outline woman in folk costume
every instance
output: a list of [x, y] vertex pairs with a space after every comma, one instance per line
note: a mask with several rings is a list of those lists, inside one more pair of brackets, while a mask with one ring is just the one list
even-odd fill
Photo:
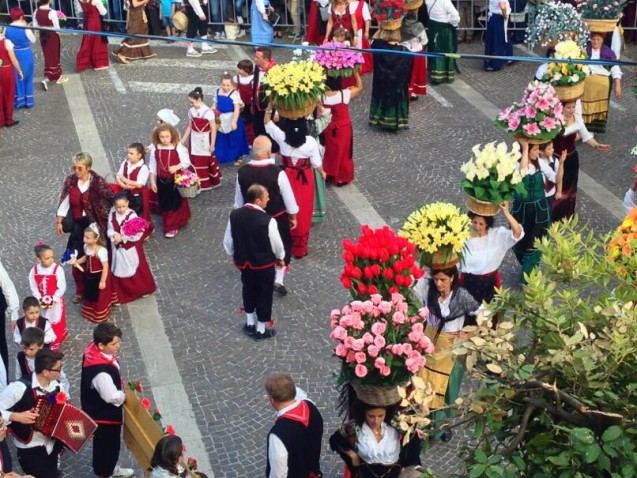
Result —
[[[429, 15], [428, 26], [428, 34], [431, 39], [428, 50], [432, 53], [457, 53], [457, 43], [456, 28], [460, 21], [460, 16], [453, 4], [452, 0], [425, 0], [425, 7]], [[449, 83], [454, 82], [456, 70], [456, 59], [447, 57], [428, 57], [428, 69], [431, 82], [435, 84], [444, 83]]]
[[[62, 76], [62, 70], [60, 62], [61, 50], [60, 41], [60, 37], [57, 32], [45, 31], [39, 31], [40, 43], [42, 48], [44, 59], [44, 78], [42, 81], [43, 90], [48, 91], [48, 82], [54, 82], [58, 85], [68, 81], [68, 77]], [[60, 25], [57, 11], [50, 8], [51, 0], [38, 0], [38, 7], [33, 17], [33, 26], [59, 29]]]
[[56, 337], [51, 345], [51, 349], [59, 351], [61, 343], [68, 337], [66, 321], [66, 308], [64, 295], [66, 291], [66, 281], [63, 268], [55, 262], [53, 249], [40, 242], [34, 249], [36, 256], [37, 263], [29, 272], [29, 282], [32, 295], [40, 301], [41, 316], [48, 320]]
[[[591, 74], [586, 78], [584, 94], [582, 98], [582, 116], [588, 130], [594, 133], [605, 133], [609, 109], [611, 90], [614, 86], [615, 97], [620, 97], [622, 90], [621, 81], [622, 73], [619, 65], [600, 65], [590, 64]], [[599, 32], [591, 32], [590, 40], [586, 48], [586, 52], [591, 60], [615, 60], [616, 56], [612, 49], [604, 44], [604, 34]]]
[[[78, 73], [90, 68], [97, 70], [101, 70], [109, 67], [108, 50], [108, 40], [106, 36], [90, 35], [82, 35], [82, 42], [76, 58], [76, 70]], [[83, 12], [83, 29], [86, 31], [103, 32], [103, 17], [108, 13], [102, 0], [78, 0]]]
[[[498, 56], [513, 56], [513, 51], [512, 43], [508, 38], [507, 26], [508, 18], [511, 12], [511, 7], [508, 0], [489, 0], [488, 9], [488, 20], [486, 32], [485, 55]], [[507, 60], [489, 59], [484, 60], [484, 71], [498, 71], [507, 64]]]
[[361, 93], [363, 88], [359, 73], [354, 73], [356, 85], [346, 88], [342, 88], [342, 78], [327, 77], [326, 84], [329, 90], [323, 95], [322, 101], [323, 107], [330, 110], [332, 118], [323, 134], [325, 139], [325, 161], [323, 167], [326, 173], [326, 181], [330, 181], [339, 186], [343, 186], [354, 180], [353, 143], [353, 133], [349, 109], [350, 100], [356, 97]]
[[[401, 35], [401, 45], [411, 52], [416, 53], [422, 53], [426, 52], [426, 46], [428, 42], [428, 38], [425, 28], [422, 23], [418, 21], [418, 10], [408, 10], [403, 19], [400, 31]], [[412, 62], [411, 74], [408, 88], [409, 100], [417, 100], [419, 96], [423, 96], [427, 94], [427, 58], [424, 56], [414, 56]]]
[[150, 215], [150, 191], [147, 184], [150, 174], [150, 170], [144, 160], [145, 152], [144, 146], [140, 143], [133, 143], [128, 147], [127, 160], [122, 163], [116, 176], [116, 182], [122, 189], [126, 191], [130, 202], [129, 206], [134, 210], [137, 215], [142, 217], [152, 226]]
[[[378, 53], [375, 59], [372, 92], [368, 124], [394, 132], [408, 128], [409, 112], [409, 89], [410, 78], [413, 66], [413, 56], [401, 54]], [[372, 43], [372, 49], [400, 51], [406, 51], [405, 47], [399, 44], [401, 37], [400, 30], [378, 30], [374, 36]]]
[[[370, 30], [372, 17], [369, 6], [365, 0], [349, 0], [355, 9], [355, 14], [356, 24], [358, 28], [354, 33], [356, 40], [356, 46], [362, 49], [370, 49]], [[373, 55], [365, 52], [363, 55], [365, 62], [360, 69], [359, 73], [362, 75], [373, 71]]]
[[[114, 53], [120, 62], [126, 64], [131, 60], [135, 60], [152, 58], [156, 56], [152, 51], [149, 45], [149, 40], [145, 38], [125, 38], [121, 43], [119, 48]], [[130, 34], [143, 35], [148, 35], [148, 20], [146, 15], [145, 8], [150, 0], [127, 0], [128, 9], [126, 27], [126, 32]]]
[[[5, 30], [4, 37], [12, 42], [14, 47], [14, 53], [23, 73], [22, 78], [15, 70], [15, 109], [26, 108], [31, 108], [35, 106], [33, 82], [35, 61], [31, 45], [35, 43], [36, 38], [32, 30], [24, 28], [13, 28], [9, 25]], [[12, 21], [11, 25], [22, 27], [27, 25], [23, 10], [17, 7], [13, 7], [10, 12], [10, 16]]]
[[[66, 249], [76, 250], [78, 259], [84, 255], [83, 241], [85, 229], [92, 223], [96, 223], [102, 236], [105, 237], [108, 212], [112, 203], [113, 193], [105, 179], [92, 170], [92, 156], [87, 153], [78, 153], [73, 159], [73, 167], [74, 173], [66, 178], [63, 187], [57, 212], [56, 232], [60, 236], [66, 233], [70, 233]], [[82, 300], [84, 289], [83, 273], [74, 267], [72, 271], [76, 286], [76, 294], [71, 301], [76, 304]], [[66, 219], [70, 219], [69, 229], [64, 231], [63, 223]]]
[[[323, 132], [331, 122], [331, 111], [320, 104], [306, 119], [308, 134], [314, 138], [318, 144], [321, 156], [324, 160], [325, 149], [323, 136]], [[312, 224], [322, 223], [326, 215], [326, 189], [325, 178], [319, 173], [317, 169], [313, 169], [314, 173], [315, 185], [314, 204], [312, 218]]]
[[134, 210], [129, 208], [129, 200], [127, 194], [123, 192], [115, 195], [113, 208], [109, 217], [107, 235], [111, 242], [112, 262], [111, 268], [113, 275], [114, 285], [119, 303], [125, 304], [154, 293], [156, 289], [156, 285], [144, 252], [143, 244], [151, 230], [147, 228], [133, 235], [127, 235], [123, 224], [138, 217]]
[[288, 119], [283, 120], [282, 128], [278, 127], [271, 119], [272, 111], [271, 103], [266, 110], [265, 121], [266, 132], [279, 144], [282, 158], [282, 167], [287, 175], [299, 208], [296, 227], [291, 230], [292, 242], [291, 254], [299, 260], [308, 254], [309, 237], [312, 221], [315, 187], [313, 168], [317, 170], [324, 180], [325, 173], [322, 167], [322, 159], [317, 141], [312, 137], [308, 135], [306, 119], [302, 118], [294, 120]]
[[4, 37], [0, 27], [0, 127], [11, 127], [16, 125], [20, 122], [13, 119], [15, 95], [15, 86], [16, 80], [14, 74], [14, 68], [20, 79], [24, 77], [17, 59], [13, 51], [14, 47], [12, 42]]
[[149, 163], [151, 190], [157, 194], [159, 207], [162, 218], [165, 237], [172, 238], [176, 236], [179, 230], [188, 224], [191, 214], [187, 198], [182, 198], [174, 183], [174, 176], [178, 171], [191, 168], [191, 164], [187, 149], [179, 141], [179, 134], [175, 128], [169, 124], [165, 123], [156, 128], [153, 133], [152, 144], [149, 154]]
[[217, 160], [214, 154], [217, 131], [214, 111], [204, 103], [202, 87], [197, 87], [188, 94], [188, 101], [191, 106], [189, 110], [189, 123], [181, 141], [181, 145], [189, 144], [188, 150], [190, 159], [201, 182], [201, 191], [210, 190], [221, 185], [222, 176]]
[[358, 32], [359, 28], [356, 17], [356, 6], [347, 0], [330, 0], [330, 5], [328, 8], [329, 18], [324, 43], [332, 40], [332, 35], [337, 29], [342, 28], [350, 32], [352, 36], [352, 46], [357, 47], [358, 46], [356, 33]]

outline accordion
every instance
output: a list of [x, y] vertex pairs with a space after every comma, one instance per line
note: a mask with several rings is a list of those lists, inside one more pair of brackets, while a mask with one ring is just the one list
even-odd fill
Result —
[[93, 434], [97, 428], [97, 424], [83, 411], [74, 405], [67, 403], [60, 404], [51, 402], [48, 396], [40, 396], [37, 401], [34, 410], [38, 415], [33, 426], [35, 430], [40, 432], [44, 435], [59, 440], [74, 453], [78, 452], [86, 442]]

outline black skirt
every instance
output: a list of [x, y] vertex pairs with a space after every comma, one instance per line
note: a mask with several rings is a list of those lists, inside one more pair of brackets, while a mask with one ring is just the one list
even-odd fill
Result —
[[163, 179], [159, 178], [157, 182], [159, 209], [163, 212], [180, 210], [182, 198], [179, 192], [175, 186], [173, 178], [167, 179]]
[[73, 222], [73, 228], [70, 234], [69, 238], [67, 242], [67, 249], [73, 249], [77, 251], [77, 259], [78, 259], [84, 256], [84, 240], [83, 242], [84, 230], [89, 226], [91, 222], [89, 218], [85, 216], [81, 220]]
[[[84, 299], [91, 302], [97, 302], [99, 295], [99, 284], [101, 277], [101, 272], [97, 273], [93, 273], [85, 272], [84, 278], [85, 286]], [[84, 266], [88, 267], [88, 263]]]

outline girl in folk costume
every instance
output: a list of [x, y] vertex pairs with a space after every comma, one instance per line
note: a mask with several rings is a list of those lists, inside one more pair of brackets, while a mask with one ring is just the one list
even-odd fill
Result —
[[116, 181], [119, 186], [127, 192], [129, 199], [131, 208], [138, 216], [143, 217], [146, 221], [150, 223], [150, 199], [149, 190], [147, 186], [148, 179], [150, 175], [150, 171], [144, 160], [145, 152], [144, 146], [140, 143], [133, 143], [128, 147], [127, 160], [122, 163], [116, 176]]
[[197, 87], [187, 95], [190, 106], [189, 113], [189, 123], [180, 144], [185, 144], [189, 141], [188, 151], [196, 173], [201, 181], [201, 190], [209, 190], [220, 186], [222, 177], [214, 152], [217, 132], [214, 111], [203, 102], [203, 93], [201, 87]]
[[351, 120], [348, 107], [350, 100], [358, 96], [363, 88], [360, 76], [355, 72], [356, 86], [341, 89], [341, 79], [327, 76], [326, 84], [329, 89], [322, 98], [323, 107], [331, 111], [332, 120], [323, 133], [325, 140], [324, 169], [326, 173], [326, 180], [334, 182], [338, 186], [345, 185], [354, 180], [353, 143], [353, 134]]
[[[176, 115], [172, 109], [165, 108], [158, 111], [155, 120], [156, 123], [155, 128], [165, 123], [175, 127], [180, 123], [180, 118]], [[160, 214], [159, 206], [156, 192], [149, 188], [148, 189], [150, 213]], [[151, 149], [152, 144], [145, 148], [145, 152], [148, 154]]]
[[84, 318], [97, 323], [105, 321], [111, 316], [112, 305], [118, 302], [117, 296], [109, 269], [108, 252], [105, 246], [105, 240], [100, 234], [97, 224], [92, 223], [84, 230], [84, 256], [71, 262], [77, 269], [82, 268], [84, 272], [84, 300], [82, 306], [81, 314]]
[[[114, 52], [121, 64], [126, 64], [131, 60], [147, 59], [157, 56], [152, 51], [149, 45], [149, 40], [144, 38], [125, 38], [121, 43], [119, 49]], [[126, 27], [126, 32], [130, 34], [144, 35], [148, 35], [148, 22], [145, 11], [146, 6], [150, 0], [127, 0], [128, 9]]]
[[[253, 126], [253, 117], [251, 109], [252, 101], [252, 96], [254, 73], [254, 65], [249, 59], [245, 59], [238, 62], [237, 67], [237, 73], [233, 79], [233, 87], [238, 90], [242, 102], [244, 106], [240, 114], [245, 127], [248, 144], [250, 146], [254, 140], [255, 136]], [[240, 166], [242, 161], [238, 160], [233, 165]]]
[[[5, 38], [11, 41], [14, 47], [14, 53], [23, 73], [22, 79], [16, 70], [15, 75], [15, 109], [35, 107], [33, 86], [34, 62], [34, 56], [31, 48], [31, 44], [35, 43], [36, 39], [32, 30], [23, 28], [13, 28], [10, 26], [5, 29]], [[10, 16], [12, 21], [11, 25], [22, 27], [27, 25], [23, 10], [17, 7], [13, 7], [10, 12]]]
[[[109, 65], [108, 52], [108, 40], [106, 36], [90, 35], [91, 34], [82, 36], [82, 42], [76, 58], [76, 72], [82, 72], [90, 67], [96, 70], [106, 69]], [[107, 15], [107, 10], [101, 0], [78, 0], [83, 12], [83, 29], [87, 31], [103, 32], [103, 16]]]
[[[351, 5], [353, 5], [355, 9], [355, 16], [357, 28], [354, 34], [357, 46], [362, 49], [370, 49], [370, 30], [372, 17], [369, 6], [365, 0], [351, 0]], [[373, 71], [373, 54], [363, 54], [365, 61], [359, 72], [362, 75]]]
[[312, 168], [316, 169], [324, 180], [325, 173], [322, 167], [322, 159], [318, 143], [314, 138], [308, 135], [306, 119], [304, 118], [293, 120], [285, 119], [281, 130], [271, 119], [272, 109], [271, 104], [266, 111], [265, 119], [266, 125], [266, 132], [279, 144], [282, 157], [282, 167], [287, 175], [299, 208], [296, 227], [291, 230], [292, 242], [291, 254], [296, 258], [300, 259], [307, 255], [310, 229], [312, 224], [312, 218], [314, 202], [315, 183]]
[[[42, 81], [43, 90], [48, 91], [48, 81], [55, 82], [61, 84], [68, 81], [68, 77], [62, 76], [62, 70], [60, 62], [60, 38], [58, 32], [44, 31], [40, 31], [40, 43], [43, 51], [44, 63], [44, 78]], [[59, 23], [58, 12], [50, 8], [50, 4], [51, 0], [39, 0], [37, 9], [33, 17], [33, 25], [36, 26], [60, 29]]]
[[19, 122], [13, 119], [15, 92], [15, 86], [16, 80], [14, 74], [14, 68], [20, 78], [23, 79], [23, 73], [13, 51], [13, 43], [2, 35], [2, 30], [0, 27], [0, 127], [10, 127], [18, 124]]
[[358, 32], [359, 28], [356, 17], [356, 7], [353, 3], [349, 3], [348, 0], [332, 0], [328, 8], [329, 18], [324, 43], [331, 41], [333, 32], [339, 28], [343, 28], [349, 31], [353, 35], [352, 46], [356, 47], [358, 46], [356, 33]]
[[143, 230], [133, 235], [128, 235], [125, 230], [124, 224], [138, 217], [134, 210], [129, 208], [129, 200], [127, 194], [122, 192], [115, 195], [113, 209], [110, 214], [107, 234], [111, 242], [113, 280], [119, 303], [125, 304], [155, 292], [156, 288], [155, 282], [145, 256], [143, 243], [148, 235], [149, 229]]
[[240, 116], [240, 110], [243, 105], [240, 94], [237, 90], [233, 88], [231, 75], [225, 72], [221, 77], [220, 87], [216, 91], [215, 98], [212, 109], [219, 115], [219, 130], [216, 137], [215, 146], [215, 156], [218, 160], [220, 164], [235, 162], [240, 158], [249, 154], [249, 150], [246, 133], [242, 118]]
[[186, 226], [191, 216], [189, 205], [186, 198], [182, 198], [174, 183], [174, 176], [178, 171], [190, 168], [191, 164], [187, 149], [179, 141], [179, 134], [175, 128], [168, 124], [162, 124], [154, 130], [152, 140], [152, 144], [149, 155], [149, 162], [151, 190], [157, 194], [159, 207], [162, 217], [165, 237], [173, 239], [182, 227]]
[[53, 248], [39, 242], [34, 249], [38, 263], [29, 272], [29, 282], [32, 295], [40, 301], [41, 316], [47, 319], [51, 325], [56, 338], [51, 345], [52, 349], [58, 351], [62, 343], [68, 336], [66, 321], [66, 311], [64, 295], [66, 290], [66, 281], [63, 268], [55, 263]]

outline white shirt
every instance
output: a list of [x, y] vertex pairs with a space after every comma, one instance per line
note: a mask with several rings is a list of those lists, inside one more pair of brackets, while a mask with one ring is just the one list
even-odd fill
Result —
[[[44, 6], [38, 7], [39, 10], [49, 10], [48, 18], [50, 19], [53, 24], [53, 28], [58, 29], [60, 29], [59, 19], [58, 18], [57, 13], [55, 10], [51, 9], [49, 5]], [[35, 13], [35, 11], [32, 18], [32, 24], [36, 27], [40, 26], [37, 21]]]
[[239, 75], [235, 75], [233, 81], [235, 84], [240, 85], [238, 84], [244, 85], [248, 85], [252, 83], [253, 81], [254, 76], [253, 74], [251, 75], [243, 76]]
[[[563, 136], [566, 136], [577, 133], [580, 137], [580, 140], [585, 143], [589, 141], [594, 138], [594, 135], [588, 131], [582, 118], [576, 115], [574, 116], [575, 121], [571, 124], [565, 127], [562, 133]], [[561, 151], [555, 151], [556, 154], [561, 154]]]
[[285, 142], [285, 134], [272, 120], [265, 125], [266, 132], [279, 144], [281, 155], [289, 157], [292, 159], [293, 164], [296, 164], [298, 158], [309, 158], [313, 168], [320, 168], [322, 165], [322, 159], [318, 145], [318, 143], [312, 136], [306, 136], [306, 142], [298, 148], [293, 148]]
[[328, 107], [333, 105], [337, 105], [342, 103], [345, 104], [349, 104], [351, 97], [351, 89], [347, 88], [333, 95], [323, 95], [322, 101], [324, 105]]
[[[297, 214], [299, 210], [299, 207], [294, 196], [287, 174], [283, 171], [280, 171], [277, 180], [279, 188], [286, 210], [287, 214]], [[234, 209], [244, 206], [244, 200], [239, 183], [237, 178], [235, 185], [235, 192]], [[252, 160], [247, 164], [275, 164], [274, 158], [262, 160]]]
[[[268, 227], [268, 235], [273, 253], [277, 259], [283, 260], [285, 256], [285, 252], [282, 240], [278, 228], [278, 226], [275, 219], [271, 218]], [[227, 254], [231, 256], [234, 254], [234, 246], [232, 236], [231, 225], [230, 221], [228, 221], [224, 236], [223, 243], [224, 248]], [[263, 209], [256, 205], [250, 203], [250, 207], [266, 213]]]
[[555, 195], [557, 190], [556, 185], [556, 181], [557, 173], [559, 169], [559, 162], [556, 157], [552, 157], [553, 163], [552, 166], [548, 159], [545, 159], [541, 157], [538, 157], [538, 161], [541, 170], [545, 178], [554, 185], [547, 191], [545, 188], [545, 197], [549, 198]]
[[[157, 176], [157, 165], [156, 161], [155, 154], [156, 149], [165, 150], [174, 149], [173, 145], [169, 146], [165, 146], [160, 144], [156, 146], [154, 145], [150, 145], [149, 159], [148, 166], [151, 174]], [[180, 162], [181, 169], [186, 169], [190, 167], [191, 163], [188, 151], [183, 145], [179, 143], [176, 148]]]
[[10, 320], [14, 322], [18, 320], [20, 307], [19, 297], [14, 285], [9, 276], [1, 261], [0, 262], [0, 288], [8, 305], [7, 310]]
[[[268, 461], [270, 465], [270, 473], [267, 478], [288, 478], [288, 452], [285, 446], [278, 436], [270, 432], [268, 439]], [[277, 412], [277, 418], [281, 416], [299, 405], [300, 402], [298, 400]]]
[[[59, 301], [64, 295], [66, 291], [66, 281], [63, 267], [54, 263], [46, 269], [40, 264], [35, 264], [35, 269], [39, 275], [54, 275], [54, 271], [57, 265], [57, 269], [55, 273], [57, 284], [57, 288], [53, 296], [54, 301]], [[36, 282], [34, 268], [31, 268], [29, 274], [29, 282], [32, 295], [38, 299], [42, 298]]]
[[211, 108], [204, 104], [199, 108], [191, 107], [188, 113], [190, 118], [201, 118], [205, 119], [209, 121], [214, 121], [215, 117], [214, 111]]
[[[24, 29], [25, 34], [30, 43], [35, 43], [36, 39], [35, 35], [31, 29]], [[18, 26], [22, 28], [23, 24], [17, 21], [15, 21], [10, 24], [12, 26]]]
[[[119, 407], [123, 405], [126, 397], [124, 390], [118, 390], [113, 382], [112, 378], [107, 372], [101, 372], [94, 377], [91, 383], [91, 387], [96, 390], [103, 400], [108, 403]], [[101, 352], [103, 356], [112, 361], [111, 363], [119, 369], [119, 365], [112, 355]]]
[[[70, 383], [68, 379], [63, 370], [60, 373], [60, 377], [59, 381], [61, 390], [65, 392], [70, 399]], [[16, 356], [15, 365], [15, 379], [18, 380], [22, 377], [22, 371], [18, 360]], [[35, 369], [35, 359], [26, 357], [27, 362], [29, 370], [34, 371]]]
[[363, 423], [360, 433], [357, 439], [358, 454], [365, 463], [390, 465], [398, 462], [401, 449], [399, 436], [395, 428], [383, 422], [381, 426], [382, 437], [379, 443], [376, 439], [373, 432], [367, 423]]
[[496, 14], [503, 15], [502, 10], [500, 7], [500, 3], [505, 2], [506, 4], [504, 16], [508, 16], [511, 12], [511, 8], [508, 0], [489, 0], [488, 7], [488, 11], [489, 15]]
[[[238, 90], [232, 90], [229, 95], [222, 94], [222, 92], [218, 88], [215, 93], [213, 106], [218, 104], [218, 100], [219, 96], [229, 97], [227, 96], [229, 96], [233, 103], [234, 104], [239, 104], [239, 105], [243, 104]], [[242, 83], [245, 84], [249, 84], [247, 83]], [[213, 116], [214, 118], [214, 113]]]
[[525, 236], [523, 229], [519, 238], [514, 238], [512, 230], [504, 227], [489, 228], [487, 234], [482, 237], [471, 237], [466, 242], [466, 250], [463, 260], [459, 267], [460, 272], [481, 275], [493, 272], [499, 268], [508, 250]]
[[86, 256], [97, 256], [97, 257], [100, 261], [101, 262], [107, 262], [108, 260], [108, 253], [106, 248], [102, 246], [99, 246], [99, 247], [96, 254], [94, 249], [89, 249], [87, 245], [84, 245], [84, 252]]
[[[66, 194], [68, 195], [63, 199], [58, 208], [57, 212], [57, 216], [64, 217], [66, 216], [69, 210], [70, 206], [70, 195]], [[85, 181], [78, 180], [77, 185], [78, 188], [81, 193], [85, 193], [89, 189], [92, 177], [89, 173], [89, 179]], [[82, 217], [86, 216], [86, 211], [82, 211]]]
[[[610, 70], [610, 73], [605, 66], [601, 65], [594, 64], [590, 64], [591, 74], [594, 74], [604, 76], [612, 76], [613, 79], [621, 79], [623, 75], [619, 66], [620, 65], [613, 65]], [[591, 55], [590, 59], [595, 60], [600, 60], [600, 50], [591, 49]]]
[[441, 23], [448, 23], [457, 28], [460, 20], [460, 16], [457, 10], [454, 6], [451, 0], [425, 0], [426, 7], [430, 18], [435, 21]]
[[[146, 185], [150, 174], [150, 170], [148, 166], [145, 162], [140, 160], [136, 164], [132, 164], [128, 159], [121, 164], [117, 174], [118, 177], [129, 179], [129, 178], [135, 170], [139, 169], [137, 177], [136, 183], [142, 186]], [[127, 163], [127, 170], [129, 177], [124, 176], [124, 167]]]
[[[12, 413], [9, 409], [21, 400], [26, 390], [26, 385], [20, 381], [14, 381], [7, 386], [0, 394], [0, 412], [6, 424], [11, 424], [10, 418]], [[23, 449], [44, 446], [49, 454], [53, 451], [54, 439], [45, 436], [41, 433], [34, 430], [31, 441], [26, 444], [22, 443], [14, 438], [15, 447]], [[58, 386], [62, 389], [60, 383], [56, 380], [51, 381], [48, 386], [44, 387], [38, 382], [36, 374], [32, 374], [32, 388], [36, 389], [36, 387], [43, 389], [46, 393], [39, 390], [35, 390], [36, 396], [42, 396], [53, 392]]]
[[629, 188], [624, 197], [623, 205], [626, 213], [627, 214], [632, 210], [630, 209], [637, 207], [637, 197], [636, 192]]
[[[50, 323], [48, 318], [45, 323], [44, 336], [44, 344], [50, 344], [55, 341], [56, 335], [52, 328]], [[13, 337], [14, 341], [17, 345], [21, 345], [21, 333], [16, 325], [13, 333]], [[25, 319], [25, 329], [31, 327], [37, 327], [37, 321], [31, 322]]]
[[[204, 14], [203, 10], [199, 1], [200, 0], [187, 0], [189, 5], [192, 7], [196, 15], [200, 17]], [[204, 0], [204, 4], [207, 5], [207, 0]]]

